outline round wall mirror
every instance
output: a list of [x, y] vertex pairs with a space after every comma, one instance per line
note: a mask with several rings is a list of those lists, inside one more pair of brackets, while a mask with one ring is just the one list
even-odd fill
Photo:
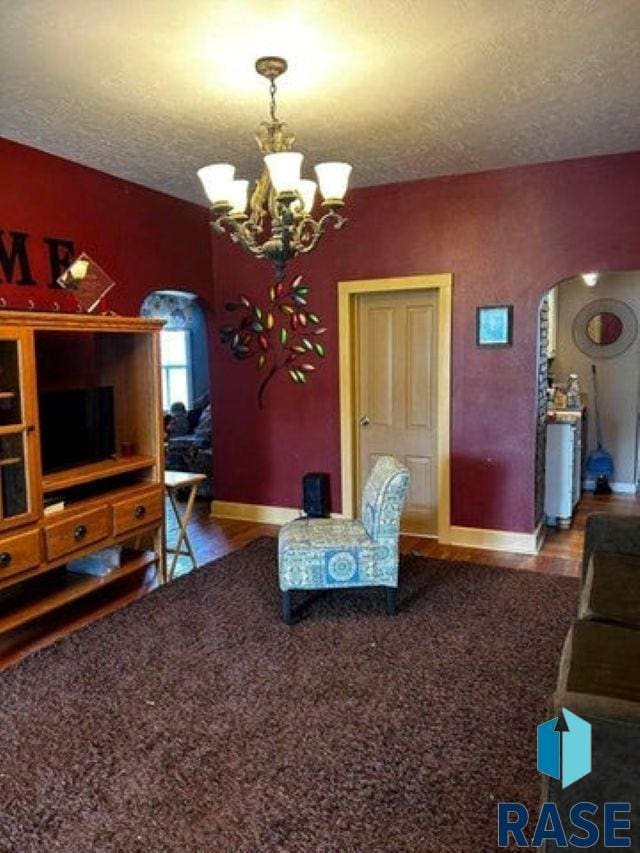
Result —
[[613, 344], [619, 339], [623, 331], [623, 324], [620, 317], [610, 312], [601, 312], [594, 315], [589, 321], [587, 325], [587, 334], [590, 340], [595, 344], [606, 346]]
[[573, 338], [580, 350], [592, 358], [607, 358], [617, 356], [626, 351], [636, 338], [638, 325], [635, 313], [627, 304], [615, 299], [601, 299], [592, 302], [582, 308], [575, 318], [573, 324]]

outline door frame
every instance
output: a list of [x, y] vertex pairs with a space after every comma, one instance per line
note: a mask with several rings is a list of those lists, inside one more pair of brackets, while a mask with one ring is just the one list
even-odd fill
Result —
[[448, 273], [401, 277], [342, 281], [338, 283], [339, 371], [342, 510], [343, 517], [352, 518], [356, 515], [358, 480], [358, 434], [356, 426], [358, 359], [357, 297], [363, 294], [403, 291], [438, 291], [438, 428], [437, 447], [438, 469], [438, 542], [446, 543], [450, 542], [450, 425], [452, 297], [453, 275]]

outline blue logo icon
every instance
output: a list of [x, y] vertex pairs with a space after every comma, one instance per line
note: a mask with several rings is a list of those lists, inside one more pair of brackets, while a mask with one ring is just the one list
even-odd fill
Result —
[[565, 708], [562, 708], [562, 716], [551, 719], [537, 726], [537, 767], [538, 771], [553, 778], [561, 780], [563, 790], [591, 772], [591, 724]]

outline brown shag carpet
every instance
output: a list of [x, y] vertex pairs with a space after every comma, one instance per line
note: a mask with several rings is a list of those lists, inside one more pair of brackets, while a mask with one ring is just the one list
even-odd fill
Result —
[[0, 677], [0, 847], [1, 851], [86, 853], [92, 851], [209, 853], [399, 851], [482, 853], [495, 850], [496, 802], [502, 799], [523, 801], [535, 809], [541, 786], [535, 767], [535, 725], [544, 718], [547, 697], [553, 688], [562, 641], [576, 607], [576, 580], [412, 557], [402, 560], [399, 615], [386, 618], [379, 591], [332, 593], [313, 602], [300, 623], [289, 629], [279, 621], [275, 542], [265, 538], [166, 587], [123, 610], [37, 654]]

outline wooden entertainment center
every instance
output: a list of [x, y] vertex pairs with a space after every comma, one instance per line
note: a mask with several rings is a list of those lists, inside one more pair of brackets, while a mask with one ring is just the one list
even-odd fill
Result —
[[[30, 650], [51, 642], [60, 626], [73, 627], [86, 624], [109, 610], [109, 602], [127, 595], [137, 597], [142, 586], [156, 584], [163, 573], [164, 494], [163, 489], [163, 439], [159, 345], [160, 321], [112, 316], [46, 314], [1, 311], [0, 316], [0, 668]], [[43, 474], [39, 396], [46, 393], [100, 387], [113, 388], [113, 442], [116, 452], [112, 457]], [[111, 546], [122, 546], [120, 564], [104, 577], [73, 573], [64, 567], [71, 561]], [[45, 512], [45, 503], [53, 500], [65, 508]]]

